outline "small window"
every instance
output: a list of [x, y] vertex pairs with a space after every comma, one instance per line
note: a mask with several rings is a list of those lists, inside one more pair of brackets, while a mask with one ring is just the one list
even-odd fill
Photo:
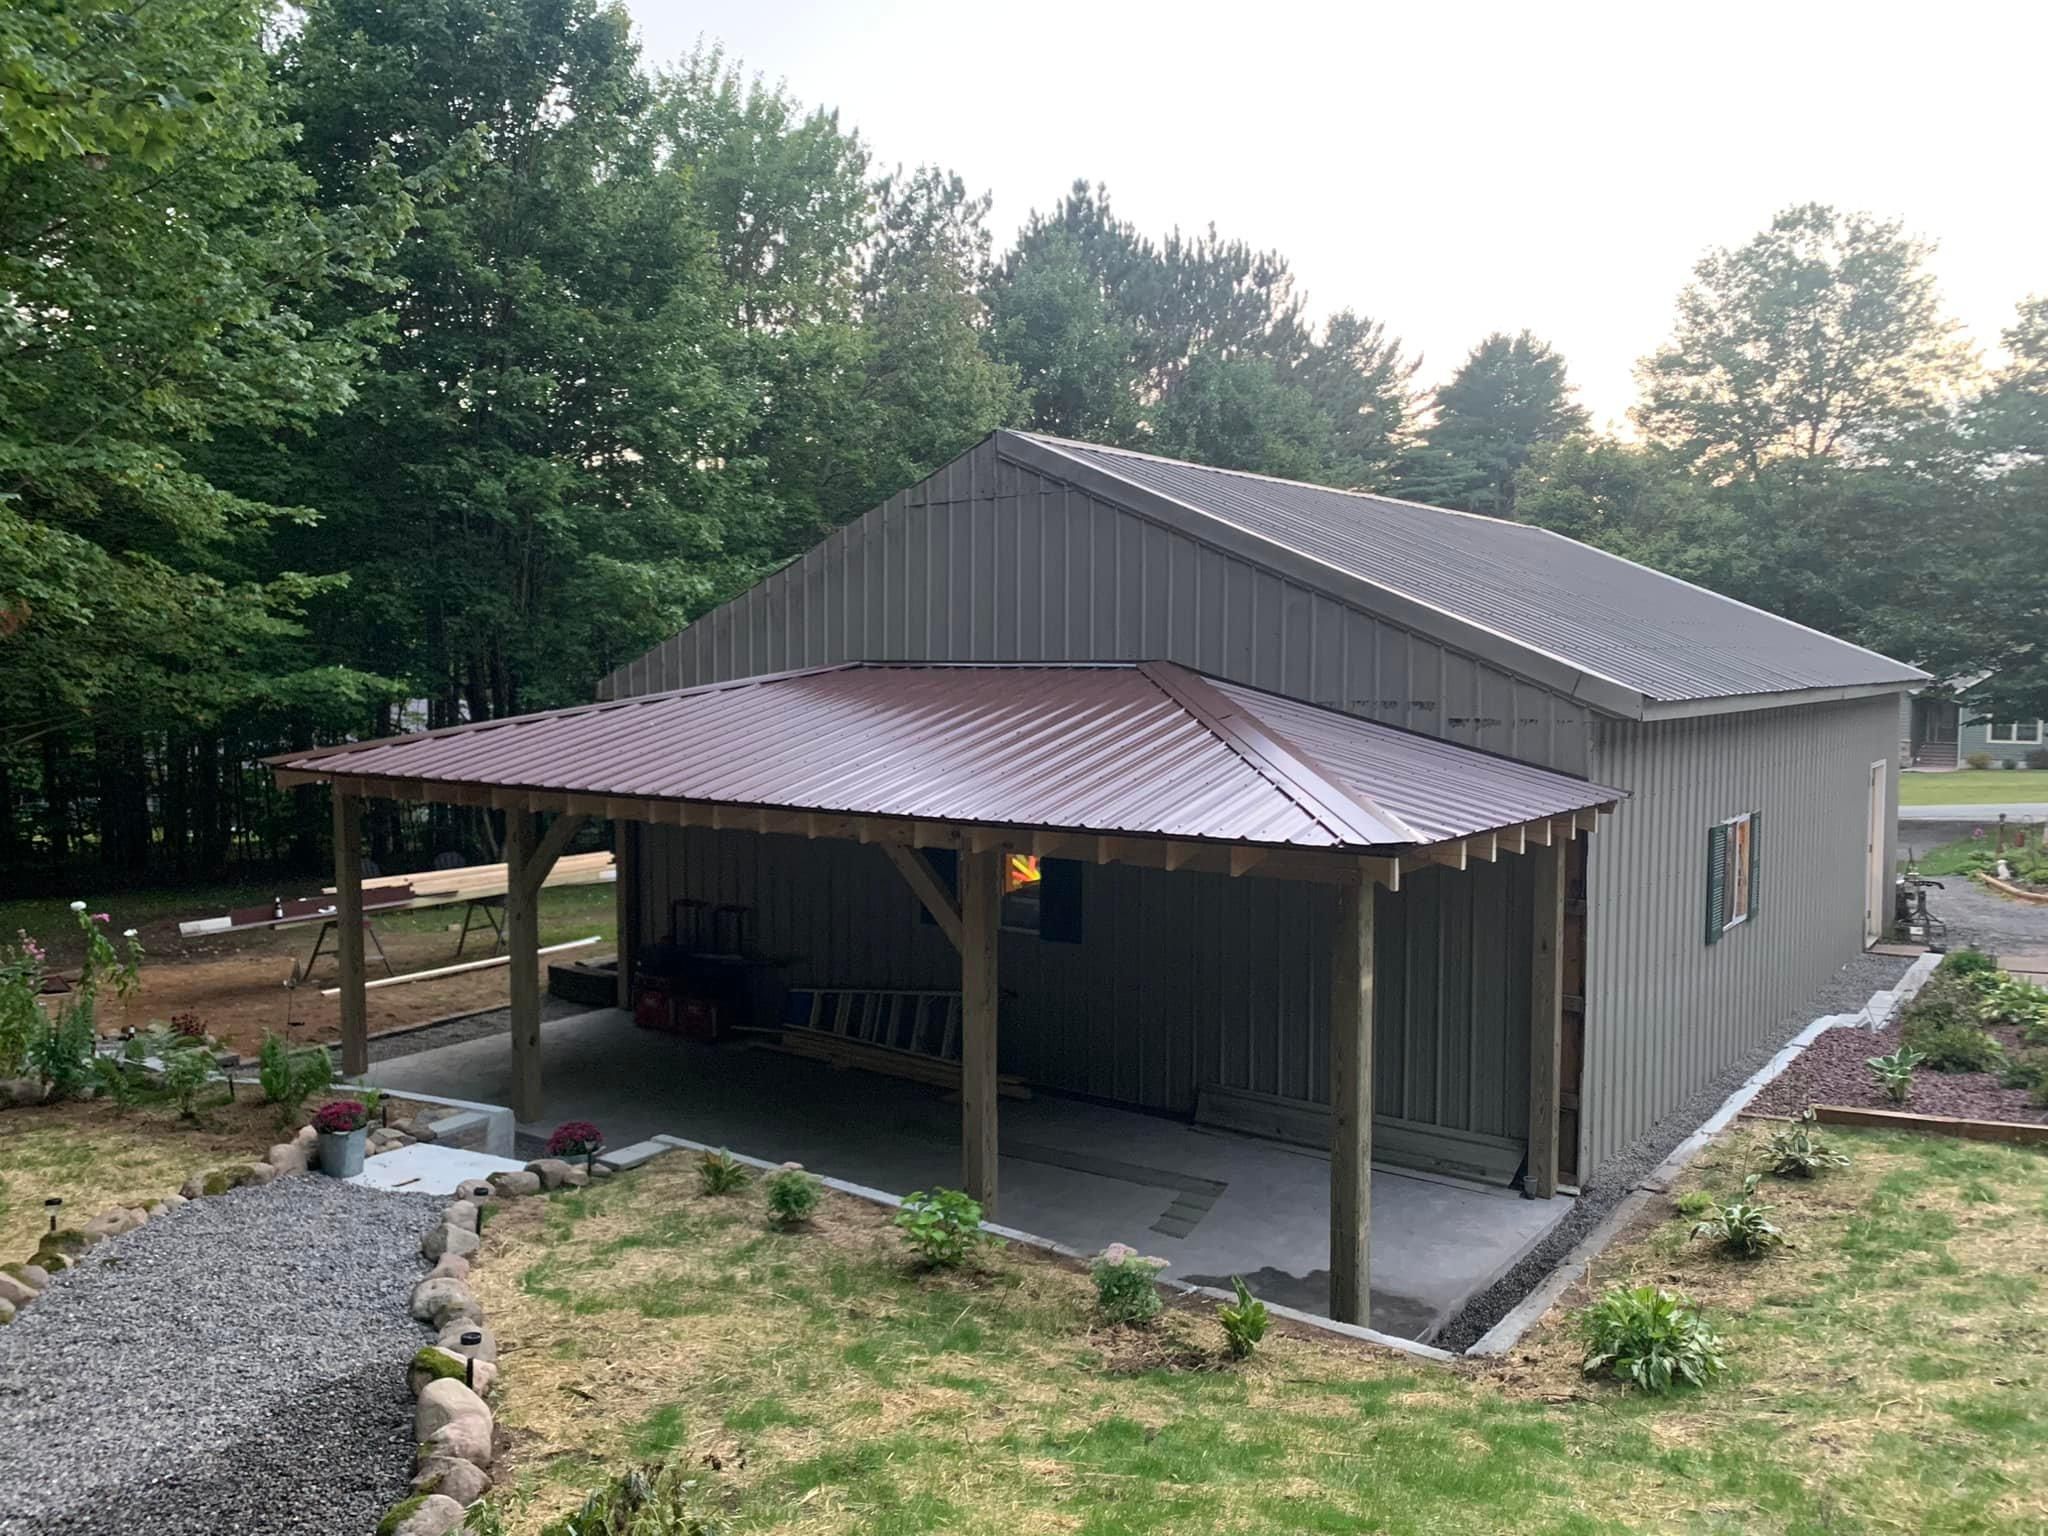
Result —
[[1706, 943], [1717, 943], [1726, 932], [1750, 921], [1757, 912], [1760, 817], [1755, 811], [1730, 818], [1710, 828], [1708, 840], [1706, 904]]
[[2030, 722], [1993, 722], [1988, 726], [1987, 739], [1989, 743], [1999, 745], [2039, 745], [2042, 741], [2043, 732], [2042, 721], [2037, 720]]
[[1043, 873], [1040, 858], [1036, 855], [1012, 853], [1006, 856], [1003, 873], [1003, 891], [1000, 922], [1004, 929], [1039, 934], [1041, 926], [1041, 904]]

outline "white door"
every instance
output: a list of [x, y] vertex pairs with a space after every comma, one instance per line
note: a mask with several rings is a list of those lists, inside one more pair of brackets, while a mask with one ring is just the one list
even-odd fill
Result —
[[1865, 934], [1866, 945], [1877, 943], [1885, 937], [1889, 925], [1891, 872], [1886, 866], [1888, 764], [1882, 760], [1870, 765], [1868, 791]]

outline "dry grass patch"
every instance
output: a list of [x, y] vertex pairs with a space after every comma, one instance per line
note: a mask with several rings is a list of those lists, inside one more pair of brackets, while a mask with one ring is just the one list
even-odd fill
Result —
[[43, 1201], [52, 1195], [64, 1199], [64, 1223], [75, 1225], [113, 1205], [141, 1206], [176, 1192], [188, 1176], [232, 1162], [260, 1158], [276, 1137], [274, 1108], [253, 1103], [251, 1099], [206, 1110], [197, 1124], [180, 1121], [174, 1110], [152, 1106], [124, 1110], [103, 1101], [0, 1110], [0, 1262], [26, 1258], [49, 1223]]

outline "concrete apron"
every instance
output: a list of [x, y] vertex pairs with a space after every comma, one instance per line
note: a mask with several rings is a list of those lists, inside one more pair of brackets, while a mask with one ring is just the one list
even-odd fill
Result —
[[[1236, 1274], [1263, 1300], [1313, 1318], [1327, 1306], [1328, 1160], [1313, 1152], [1111, 1107], [1045, 1096], [1000, 1104], [999, 1221], [1016, 1235], [1033, 1234], [1052, 1248], [1086, 1254], [1120, 1240], [1171, 1262], [1166, 1278], [1196, 1288], [1225, 1288]], [[937, 1090], [772, 1052], [692, 1043], [635, 1028], [619, 1010], [600, 1010], [543, 1024], [543, 1054], [549, 1121], [519, 1129], [542, 1135], [559, 1119], [594, 1120], [614, 1147], [673, 1136], [774, 1162], [792, 1159], [861, 1193], [903, 1192], [959, 1182], [959, 1109]], [[1509, 1192], [1412, 1171], [1375, 1167], [1372, 1183], [1372, 1322], [1388, 1342], [1427, 1341], [1475, 1294], [1511, 1267], [1570, 1209], [1571, 1200], [1529, 1201]], [[498, 1035], [379, 1063], [368, 1078], [384, 1089], [488, 1100], [510, 1097], [509, 1041]]]

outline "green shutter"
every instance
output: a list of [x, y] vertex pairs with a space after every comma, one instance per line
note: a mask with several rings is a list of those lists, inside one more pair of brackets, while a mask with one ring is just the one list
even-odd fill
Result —
[[1705, 913], [1705, 943], [1717, 944], [1722, 936], [1726, 919], [1726, 862], [1727, 826], [1716, 825], [1709, 828], [1707, 854], [1707, 871]]
[[1759, 910], [1758, 901], [1760, 886], [1761, 845], [1760, 840], [1760, 812], [1753, 810], [1750, 814], [1749, 841], [1750, 847], [1750, 860], [1747, 909], [1749, 918], [1753, 920]]

